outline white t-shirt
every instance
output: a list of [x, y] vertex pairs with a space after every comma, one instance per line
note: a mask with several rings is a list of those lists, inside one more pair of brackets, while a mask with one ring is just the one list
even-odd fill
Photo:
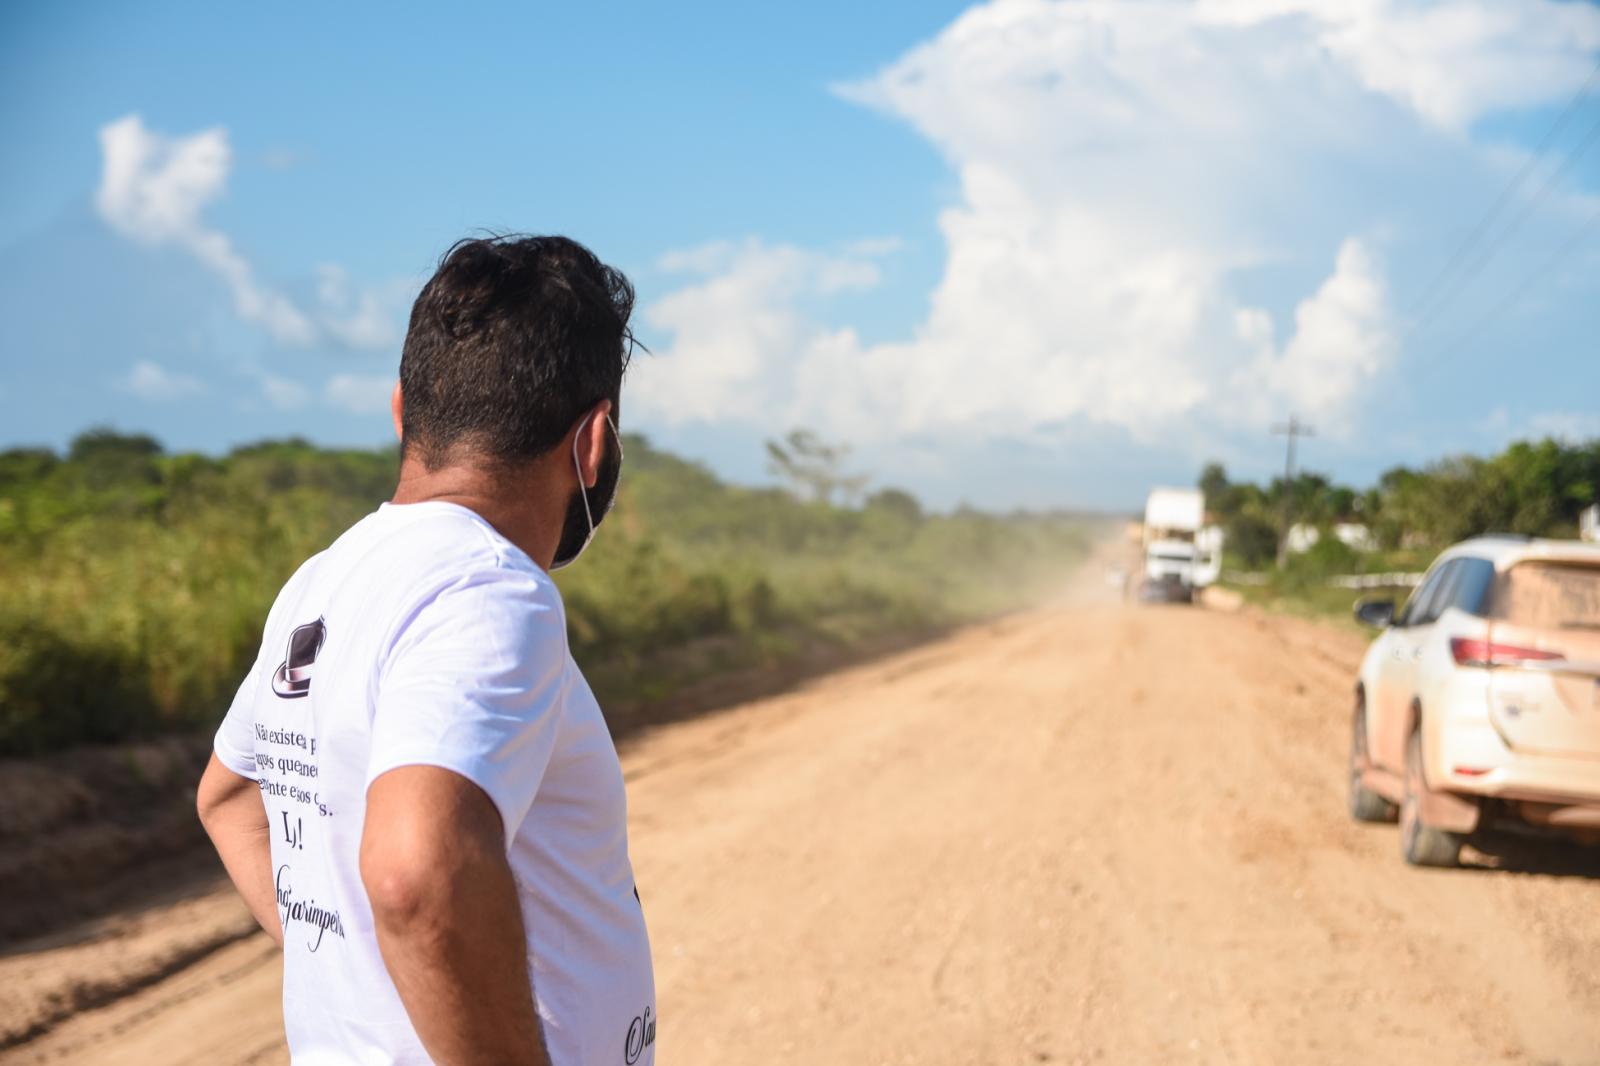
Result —
[[568, 651], [562, 602], [548, 575], [475, 513], [450, 503], [382, 506], [302, 566], [284, 587], [269, 614], [262, 649], [215, 738], [216, 755], [232, 771], [258, 781], [269, 821], [277, 903], [285, 934], [284, 1015], [291, 1053], [297, 1065], [428, 1062], [378, 951], [371, 910], [357, 867], [367, 787], [378, 775], [399, 766], [423, 764], [447, 768], [480, 785], [500, 811], [522, 906], [530, 977], [553, 1064], [652, 1064], [656, 1021], [651, 954], [627, 849], [625, 793], [616, 752], [596, 701]]

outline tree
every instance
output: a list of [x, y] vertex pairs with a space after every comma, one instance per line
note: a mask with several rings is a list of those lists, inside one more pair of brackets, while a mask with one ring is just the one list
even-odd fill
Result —
[[75, 462], [92, 462], [111, 457], [118, 461], [152, 459], [161, 455], [163, 450], [159, 442], [145, 434], [123, 434], [109, 427], [99, 426], [79, 434], [70, 444], [68, 458]]
[[23, 447], [0, 451], [0, 492], [12, 485], [20, 485], [40, 481], [58, 465], [57, 454], [45, 447]]
[[1251, 508], [1232, 516], [1225, 524], [1226, 546], [1238, 555], [1246, 565], [1253, 568], [1274, 561], [1279, 540], [1277, 523], [1258, 508]]
[[797, 427], [781, 441], [767, 441], [766, 446], [769, 458], [768, 470], [788, 481], [797, 494], [823, 504], [831, 504], [837, 492], [850, 502], [858, 497], [870, 480], [867, 475], [843, 473], [842, 466], [851, 449], [846, 445], [827, 444], [813, 431]]
[[1345, 486], [1334, 486], [1327, 492], [1327, 507], [1330, 517], [1334, 520], [1347, 520], [1359, 512], [1359, 498], [1355, 490]]
[[919, 501], [911, 494], [903, 490], [891, 487], [879, 490], [866, 499], [865, 506], [869, 510], [879, 511], [893, 515], [908, 523], [916, 523], [922, 521], [923, 513]]

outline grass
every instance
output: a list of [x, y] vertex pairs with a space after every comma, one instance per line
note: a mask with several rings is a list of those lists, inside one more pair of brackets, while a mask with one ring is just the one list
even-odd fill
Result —
[[[1244, 571], [1239, 559], [1228, 558], [1222, 586], [1238, 592], [1246, 602], [1273, 611], [1337, 624], [1353, 631], [1369, 632], [1366, 626], [1354, 619], [1353, 609], [1358, 599], [1392, 597], [1399, 605], [1411, 592], [1410, 586], [1353, 589], [1328, 584], [1334, 575], [1422, 572], [1432, 562], [1433, 551], [1417, 550], [1358, 553], [1334, 542], [1336, 546], [1291, 557], [1285, 570]], [[1226, 580], [1226, 575], [1247, 574], [1260, 580]]]
[[1354, 618], [1353, 609], [1358, 599], [1366, 597], [1393, 597], [1399, 604], [1411, 590], [1407, 587], [1358, 590], [1321, 585], [1287, 587], [1274, 583], [1255, 585], [1223, 581], [1222, 586], [1239, 592], [1247, 603], [1275, 612], [1336, 624], [1354, 631], [1369, 632], [1368, 628]]
[[[254, 445], [221, 458], [164, 454], [153, 441], [102, 433], [64, 457], [41, 451], [0, 452], [0, 755], [21, 755], [210, 728], [221, 716], [257, 649], [266, 610], [292, 570], [387, 497], [396, 470], [394, 452], [328, 451], [295, 441]], [[718, 672], [776, 666], [822, 646], [849, 647], [932, 630], [1022, 606], [1077, 565], [1087, 547], [1086, 523], [1071, 516], [928, 514], [904, 492], [882, 492], [855, 508], [804, 502], [782, 491], [726, 485], [701, 468], [630, 437], [619, 503], [581, 564], [559, 574], [574, 654], [603, 698], [643, 707]]]

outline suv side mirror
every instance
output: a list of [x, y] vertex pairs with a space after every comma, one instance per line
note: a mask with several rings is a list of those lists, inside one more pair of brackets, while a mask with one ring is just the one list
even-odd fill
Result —
[[1354, 608], [1355, 619], [1363, 624], [1377, 628], [1386, 628], [1393, 624], [1396, 611], [1396, 605], [1394, 599], [1362, 599], [1357, 601]]

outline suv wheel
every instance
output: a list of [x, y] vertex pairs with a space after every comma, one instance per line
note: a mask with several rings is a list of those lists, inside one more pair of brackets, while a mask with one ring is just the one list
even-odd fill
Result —
[[1395, 805], [1363, 784], [1362, 773], [1369, 764], [1366, 737], [1364, 699], [1358, 697], [1354, 708], [1349, 762], [1348, 805], [1350, 815], [1355, 821], [1373, 823], [1395, 821], [1398, 812]]
[[1421, 795], [1427, 790], [1423, 775], [1420, 742], [1420, 729], [1414, 729], [1408, 740], [1403, 800], [1400, 810], [1400, 840], [1402, 856], [1410, 865], [1434, 867], [1457, 867], [1463, 841], [1461, 835], [1422, 824], [1420, 814]]

